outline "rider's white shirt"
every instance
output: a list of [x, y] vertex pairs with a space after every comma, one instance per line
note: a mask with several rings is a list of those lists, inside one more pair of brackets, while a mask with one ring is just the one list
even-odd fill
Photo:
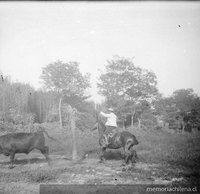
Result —
[[113, 113], [105, 114], [107, 113], [100, 112], [101, 115], [107, 118], [107, 122], [104, 124], [107, 126], [112, 126], [117, 127], [117, 116]]

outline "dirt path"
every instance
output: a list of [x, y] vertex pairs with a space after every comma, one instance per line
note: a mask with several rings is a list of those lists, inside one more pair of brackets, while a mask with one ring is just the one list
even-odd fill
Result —
[[[125, 167], [121, 166], [121, 161], [115, 160], [108, 160], [103, 163], [99, 163], [99, 159], [86, 159], [78, 164], [70, 164], [70, 170], [72, 172], [67, 171], [61, 174], [57, 181], [58, 183], [81, 184], [166, 184], [174, 181], [174, 180], [178, 181], [178, 179], [163, 179], [159, 176], [157, 176], [160, 172], [162, 166], [155, 164], [150, 164], [139, 162], [134, 165], [129, 165]], [[179, 180], [182, 181], [182, 179]]]
[[[162, 171], [166, 167], [159, 164], [147, 163], [140, 162], [140, 161], [133, 165], [129, 165], [125, 167], [121, 166], [122, 162], [121, 160], [107, 160], [103, 163], [99, 163], [99, 160], [95, 158], [87, 158], [81, 161], [75, 163], [69, 160], [63, 156], [53, 155], [51, 156], [52, 162], [50, 166], [49, 166], [41, 155], [38, 155], [31, 164], [27, 164], [27, 160], [19, 159], [16, 161], [17, 165], [14, 169], [8, 169], [8, 163], [4, 164], [0, 163], [0, 193], [14, 193], [12, 192], [23, 194], [27, 193], [34, 194], [38, 193], [40, 183], [79, 184], [166, 184], [174, 182], [182, 182], [184, 178], [174, 176], [169, 173], [165, 177]], [[176, 169], [180, 171], [182, 169]]]

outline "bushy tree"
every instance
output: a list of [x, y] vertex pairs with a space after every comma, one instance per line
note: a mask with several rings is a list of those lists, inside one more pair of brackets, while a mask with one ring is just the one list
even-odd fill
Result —
[[86, 89], [90, 87], [90, 83], [89, 80], [90, 76], [89, 74], [83, 75], [81, 73], [79, 69], [79, 64], [76, 62], [71, 62], [65, 63], [61, 61], [57, 61], [55, 62], [50, 64], [43, 68], [41, 76], [42, 81], [43, 79], [43, 84], [47, 90], [54, 91], [56, 92], [59, 98], [59, 110], [60, 126], [62, 129], [62, 122], [61, 107], [62, 101], [64, 97], [72, 99], [76, 97], [80, 99], [81, 98], [85, 98], [85, 93]]
[[[106, 72], [101, 74], [99, 80], [97, 84], [99, 89], [99, 93], [106, 97], [107, 104], [115, 107], [119, 112], [128, 113], [132, 115], [132, 120], [136, 112], [136, 108], [144, 102], [144, 101], [149, 102], [156, 98], [158, 92], [157, 89], [157, 84], [156, 75], [151, 71], [135, 66], [131, 59], [117, 56], [112, 59], [107, 61], [106, 68]], [[133, 121], [132, 124], [133, 126]]]
[[189, 88], [190, 89], [180, 89], [173, 92], [172, 97], [173, 101], [176, 105], [179, 108], [180, 112], [187, 112], [192, 110], [193, 109], [199, 108], [198, 105], [198, 98], [197, 94], [194, 93], [193, 89]]
[[34, 113], [30, 111], [29, 106], [30, 108], [29, 99], [28, 101], [30, 94], [34, 92], [34, 90], [29, 84], [25, 84], [17, 82], [11, 82], [11, 80], [6, 76], [1, 75], [0, 88], [1, 91], [0, 96], [0, 105], [1, 119], [5, 122], [11, 122], [15, 124], [22, 123], [27, 123], [27, 118], [26, 118], [29, 113]]
[[160, 116], [163, 121], [169, 123], [170, 128], [184, 128], [184, 126], [189, 123], [188, 122], [192, 123], [192, 125], [194, 125], [198, 126], [200, 123], [198, 119], [200, 115], [200, 100], [197, 94], [194, 93], [193, 89], [181, 89], [174, 91], [172, 95], [169, 97], [165, 98], [161, 97], [160, 99], [156, 101], [155, 106], [155, 114]]

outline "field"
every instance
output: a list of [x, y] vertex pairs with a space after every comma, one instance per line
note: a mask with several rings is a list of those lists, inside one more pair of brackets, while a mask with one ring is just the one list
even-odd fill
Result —
[[[15, 168], [9, 170], [9, 158], [0, 154], [0, 194], [9, 194], [13, 193], [20, 194], [34, 194], [39, 193], [39, 183], [56, 183], [79, 184], [163, 184], [194, 185], [199, 183], [200, 175], [200, 132], [190, 133], [181, 133], [177, 132], [173, 133], [167, 131], [148, 129], [150, 130], [128, 129], [138, 138], [139, 145], [135, 146], [139, 159], [135, 165], [121, 166], [122, 162], [120, 155], [120, 150], [108, 150], [105, 155], [106, 159], [106, 163], [99, 163], [98, 154], [99, 150], [98, 139], [98, 135], [97, 131], [93, 132], [83, 132], [77, 131], [76, 135], [77, 139], [78, 161], [74, 162], [71, 159], [72, 141], [70, 131], [61, 132], [56, 125], [47, 125], [48, 131], [50, 135], [62, 141], [62, 145], [46, 138], [46, 143], [50, 149], [51, 164], [49, 166], [40, 152], [36, 151], [32, 151], [29, 155], [21, 154], [16, 155]], [[28, 156], [30, 159], [30, 163], [28, 163]]]

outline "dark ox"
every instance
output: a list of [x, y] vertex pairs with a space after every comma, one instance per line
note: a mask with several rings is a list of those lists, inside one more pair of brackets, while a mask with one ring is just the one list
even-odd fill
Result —
[[10, 168], [13, 168], [15, 154], [18, 153], [22, 153], [29, 154], [33, 149], [37, 149], [41, 151], [41, 152], [45, 157], [49, 164], [49, 149], [46, 145], [45, 147], [45, 140], [44, 133], [51, 139], [55, 141], [58, 141], [51, 137], [50, 137], [46, 131], [39, 131], [41, 132], [29, 133], [18, 133], [8, 134], [1, 136], [0, 137], [0, 154], [4, 154], [6, 156], [10, 156]]

